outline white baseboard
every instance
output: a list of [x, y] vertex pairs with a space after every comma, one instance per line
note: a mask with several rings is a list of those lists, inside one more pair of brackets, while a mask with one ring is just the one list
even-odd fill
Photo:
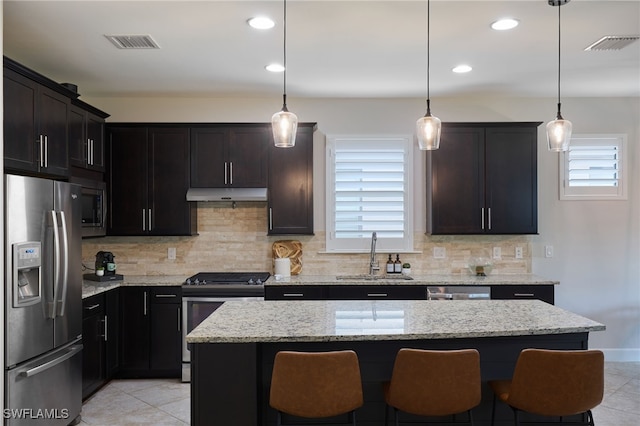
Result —
[[598, 349], [604, 352], [605, 357], [605, 361], [614, 362], [640, 362], [640, 348], [624, 349], [602, 348], [589, 348], [592, 349]]

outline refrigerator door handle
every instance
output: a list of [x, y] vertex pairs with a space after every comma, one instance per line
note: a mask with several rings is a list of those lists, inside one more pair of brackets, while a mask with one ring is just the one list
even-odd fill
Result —
[[21, 372], [20, 375], [24, 377], [31, 377], [47, 370], [71, 358], [83, 349], [83, 344], [72, 346], [65, 354], [55, 359], [25, 371]]
[[58, 310], [57, 314], [60, 318], [64, 316], [66, 306], [69, 272], [69, 236], [66, 224], [66, 219], [64, 211], [60, 211], [59, 214], [61, 223], [62, 239], [62, 250], [63, 258], [59, 264], [62, 269], [62, 283], [61, 281], [62, 291], [58, 303]]
[[57, 309], [58, 295], [60, 283], [60, 241], [59, 230], [56, 213], [54, 210], [50, 211], [52, 219], [52, 224], [54, 239], [54, 269], [53, 292], [53, 299], [49, 307], [49, 311], [47, 314], [48, 318], [53, 319], [56, 317]]

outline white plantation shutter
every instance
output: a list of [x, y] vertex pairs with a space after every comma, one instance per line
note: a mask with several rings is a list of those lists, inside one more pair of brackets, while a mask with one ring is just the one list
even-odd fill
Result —
[[412, 249], [412, 239], [410, 226], [411, 204], [409, 197], [411, 185], [410, 137], [330, 137], [328, 145], [328, 159], [327, 186], [329, 195], [327, 205], [327, 250], [364, 250], [370, 247], [371, 233], [376, 231], [378, 240], [378, 248], [402, 251]]
[[587, 199], [626, 199], [625, 177], [626, 173], [624, 149], [626, 136], [622, 135], [586, 135], [572, 137], [569, 150], [565, 152], [561, 161], [561, 173], [562, 179], [560, 191], [560, 198], [565, 200], [572, 199], [582, 200]]

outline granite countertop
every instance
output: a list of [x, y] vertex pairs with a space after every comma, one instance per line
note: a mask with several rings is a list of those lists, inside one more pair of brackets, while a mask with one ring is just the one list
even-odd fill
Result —
[[[383, 274], [373, 280], [364, 278], [366, 274], [353, 275], [339, 274], [331, 276], [309, 275], [294, 275], [277, 281], [273, 275], [265, 282], [265, 286], [308, 285], [374, 285], [378, 284], [391, 285], [503, 285], [557, 285], [560, 281], [547, 279], [533, 274], [498, 274], [481, 277], [469, 274], [423, 275], [412, 276], [412, 280], [404, 279], [399, 273], [387, 277]], [[340, 279], [336, 277], [347, 277], [347, 279]]]
[[114, 281], [100, 282], [83, 279], [82, 286], [82, 299], [105, 292], [112, 289], [123, 286], [181, 286], [187, 278], [186, 276], [159, 276], [149, 275], [139, 276], [125, 275], [122, 281]]
[[206, 319], [187, 336], [187, 343], [311, 342], [328, 341], [363, 341], [466, 338], [574, 333], [605, 330], [605, 326], [589, 319], [538, 300], [428, 301], [238, 301], [226, 302]]

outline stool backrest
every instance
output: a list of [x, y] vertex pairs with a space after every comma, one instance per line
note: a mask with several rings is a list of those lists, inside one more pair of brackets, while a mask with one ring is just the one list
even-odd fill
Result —
[[554, 416], [564, 416], [586, 412], [602, 402], [604, 387], [604, 356], [602, 352], [597, 350], [580, 350], [574, 351], [531, 349], [525, 349], [521, 353], [517, 361], [513, 376], [507, 403], [518, 409], [536, 414]]
[[316, 418], [330, 417], [350, 412], [363, 405], [362, 382], [357, 354], [353, 351], [314, 352], [304, 352], [282, 351], [277, 353], [275, 357], [270, 390], [270, 405], [277, 410], [299, 417]]
[[481, 380], [479, 354], [477, 350], [473, 349], [438, 351], [405, 348], [400, 350], [397, 354], [388, 391], [388, 402], [393, 406], [405, 412], [426, 416], [436, 416], [460, 413], [469, 410], [479, 404], [481, 399]]

